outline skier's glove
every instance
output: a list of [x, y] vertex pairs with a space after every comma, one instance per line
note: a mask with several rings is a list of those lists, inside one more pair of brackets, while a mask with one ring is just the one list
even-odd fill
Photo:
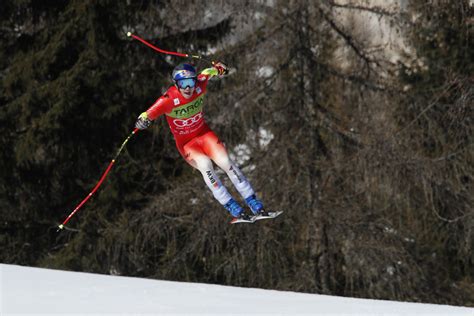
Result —
[[219, 76], [224, 76], [228, 74], [229, 72], [228, 67], [224, 64], [220, 62], [218, 62], [214, 64], [214, 68], [216, 68], [218, 70]]
[[142, 112], [144, 113], [141, 113], [137, 120], [135, 124], [135, 127], [141, 130], [148, 128], [151, 124], [152, 122], [148, 117], [147, 113], [146, 112]]

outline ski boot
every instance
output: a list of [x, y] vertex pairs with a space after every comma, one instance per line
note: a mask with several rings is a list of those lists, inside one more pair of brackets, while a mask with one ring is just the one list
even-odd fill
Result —
[[274, 218], [278, 216], [284, 212], [267, 212], [263, 207], [263, 203], [259, 200], [257, 199], [255, 195], [253, 195], [245, 199], [246, 202], [249, 207], [253, 213], [255, 215], [252, 217], [253, 221], [254, 221], [266, 219], [270, 219]]
[[257, 199], [255, 195], [251, 195], [251, 196], [245, 199], [245, 201], [251, 210], [254, 215], [258, 215], [262, 212], [265, 212], [263, 208], [263, 203], [259, 200]]
[[245, 213], [244, 209], [232, 198], [224, 206], [230, 213], [233, 217], [233, 218], [230, 223], [232, 224], [241, 223], [253, 223], [254, 221], [252, 217]]

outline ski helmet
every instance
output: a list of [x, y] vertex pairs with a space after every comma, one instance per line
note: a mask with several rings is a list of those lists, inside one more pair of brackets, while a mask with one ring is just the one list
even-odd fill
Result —
[[175, 67], [172, 74], [172, 77], [175, 82], [185, 79], [196, 79], [197, 75], [196, 74], [196, 70], [192, 65], [185, 63], [184, 63]]

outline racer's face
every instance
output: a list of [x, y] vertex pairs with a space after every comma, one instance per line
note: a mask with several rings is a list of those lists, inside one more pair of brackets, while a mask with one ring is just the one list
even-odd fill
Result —
[[184, 88], [179, 88], [179, 91], [185, 99], [187, 99], [191, 98], [195, 89], [193, 86], [192, 88], [188, 86], [187, 87], [183, 89]]
[[180, 92], [183, 96], [183, 97], [187, 99], [191, 98], [195, 88], [196, 83], [196, 79], [194, 78], [185, 78], [187, 79], [183, 79], [176, 81], [176, 84]]

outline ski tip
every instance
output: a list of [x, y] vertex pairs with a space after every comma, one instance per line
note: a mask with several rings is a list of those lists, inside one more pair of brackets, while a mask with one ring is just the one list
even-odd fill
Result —
[[127, 37], [131, 37], [132, 33], [130, 32], [128, 32], [126, 33]]
[[61, 223], [58, 227], [57, 232], [59, 232], [64, 229], [64, 225], [62, 224]]

